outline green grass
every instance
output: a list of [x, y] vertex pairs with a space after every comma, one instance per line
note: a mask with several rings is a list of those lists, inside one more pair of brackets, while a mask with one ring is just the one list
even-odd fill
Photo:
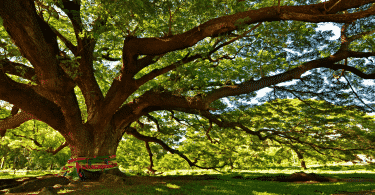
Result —
[[27, 172], [17, 172], [16, 170], [16, 174], [12, 174], [14, 173], [13, 170], [7, 170], [12, 172], [0, 172], [0, 179], [11, 179], [27, 177], [34, 177], [49, 174], [53, 174], [59, 172], [57, 171], [45, 171], [31, 170]]
[[[254, 178], [262, 176], [274, 176], [284, 174], [291, 174], [302, 170], [298, 168], [287, 168], [275, 167], [273, 168], [258, 170], [248, 170], [229, 172], [222, 174], [215, 171], [189, 170], [181, 170], [165, 172], [163, 175], [203, 175], [201, 174], [217, 175], [220, 180], [203, 180], [187, 182], [182, 180], [168, 180], [164, 182], [147, 185], [127, 185], [122, 188], [114, 189], [103, 189], [90, 193], [93, 194], [143, 194], [240, 194], [261, 195], [265, 194], [270, 195], [293, 194], [329, 194], [338, 193], [341, 191], [347, 191], [351, 192], [375, 189], [375, 183], [365, 182], [356, 182], [348, 183], [344, 182], [307, 184], [300, 183], [278, 182], [251, 180], [232, 179], [233, 176], [240, 175], [247, 177]], [[329, 166], [324, 167], [313, 167], [307, 170], [302, 171], [309, 173], [313, 172], [325, 176], [336, 178], [375, 178], [375, 172], [374, 167], [366, 166]], [[13, 173], [6, 175], [0, 172], [0, 178], [8, 178]], [[25, 177], [20, 174], [12, 177]], [[47, 174], [44, 172], [39, 175]], [[34, 174], [26, 176], [33, 176]], [[130, 175], [128, 171], [126, 173]]]

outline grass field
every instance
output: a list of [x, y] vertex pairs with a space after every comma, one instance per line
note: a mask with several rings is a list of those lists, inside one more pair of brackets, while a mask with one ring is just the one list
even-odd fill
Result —
[[[288, 194], [336, 194], [343, 191], [350, 192], [369, 190], [375, 189], [375, 183], [371, 182], [362, 182], [358, 181], [350, 182], [322, 183], [314, 183], [310, 184], [304, 183], [276, 182], [252, 180], [235, 179], [231, 177], [240, 175], [247, 178], [254, 178], [262, 176], [273, 176], [287, 174], [291, 174], [302, 170], [298, 168], [283, 168], [279, 167], [259, 170], [247, 170], [228, 172], [223, 174], [215, 171], [185, 170], [170, 171], [162, 175], [201, 175], [205, 174], [218, 176], [218, 180], [204, 180], [196, 181], [176, 180], [169, 180], [164, 182], [160, 182], [150, 185], [128, 185], [121, 188], [113, 189], [101, 189], [89, 194], [168, 194], [252, 194], [256, 195], [265, 194], [275, 195]], [[374, 167], [366, 166], [328, 166], [324, 167], [313, 167], [303, 171], [306, 173], [315, 173], [321, 175], [341, 179], [350, 178], [375, 179], [375, 173]], [[26, 172], [14, 175], [12, 171], [11, 173], [0, 173], [0, 178], [7, 178], [30, 177], [39, 175], [43, 175], [51, 172], [37, 172], [26, 174]], [[131, 176], [130, 172], [125, 170], [126, 174]], [[67, 191], [62, 190], [58, 193], [62, 194]]]

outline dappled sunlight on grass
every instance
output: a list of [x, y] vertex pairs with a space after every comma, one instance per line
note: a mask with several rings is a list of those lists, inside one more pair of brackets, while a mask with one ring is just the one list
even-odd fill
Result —
[[179, 189], [180, 187], [180, 186], [174, 184], [168, 183], [165, 185], [169, 188], [174, 189]]

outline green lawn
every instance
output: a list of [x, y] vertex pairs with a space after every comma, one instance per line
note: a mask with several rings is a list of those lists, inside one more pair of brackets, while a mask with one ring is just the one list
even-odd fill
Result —
[[[202, 174], [217, 175], [220, 180], [204, 180], [188, 182], [181, 180], [169, 180], [163, 183], [159, 183], [150, 185], [137, 185], [125, 186], [122, 188], [109, 190], [107, 189], [99, 190], [90, 194], [251, 194], [257, 195], [262, 194], [268, 194], [273, 195], [280, 194], [330, 194], [337, 193], [341, 191], [347, 191], [351, 192], [375, 189], [375, 183], [367, 182], [356, 182], [348, 183], [344, 182], [330, 183], [303, 184], [297, 183], [250, 180], [232, 179], [231, 177], [238, 175], [245, 177], [255, 178], [262, 176], [274, 176], [282, 174], [290, 174], [301, 171], [301, 169], [295, 168], [274, 168], [266, 170], [247, 170], [232, 172], [228, 172], [223, 174], [213, 171], [202, 171], [198, 170], [184, 171], [170, 171], [162, 175], [200, 175]], [[325, 176], [336, 178], [375, 178], [375, 171], [373, 167], [367, 166], [332, 166], [328, 167], [315, 167], [303, 171], [309, 173], [313, 172]], [[36, 174], [19, 174], [15, 176], [11, 174], [4, 175], [2, 172], [0, 178], [7, 178], [31, 176], [35, 176]], [[47, 174], [40, 172], [37, 175]]]

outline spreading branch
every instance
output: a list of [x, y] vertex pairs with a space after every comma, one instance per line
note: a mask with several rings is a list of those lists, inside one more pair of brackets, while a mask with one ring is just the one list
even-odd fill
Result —
[[[114, 81], [104, 101], [104, 105], [107, 109], [102, 114], [108, 116], [115, 112], [128, 95], [124, 93], [132, 93], [140, 86], [154, 78], [176, 68], [178, 64], [174, 63], [164, 68], [152, 71], [138, 80], [133, 81], [131, 78], [139, 71], [137, 64], [137, 57], [140, 55], [152, 56], [163, 55], [169, 52], [180, 50], [193, 46], [199, 41], [207, 37], [216, 37], [221, 34], [226, 33], [230, 34], [233, 31], [239, 29], [238, 21], [241, 20], [243, 25], [248, 25], [265, 21], [278, 21], [287, 19], [291, 20], [321, 22], [321, 21], [340, 22], [350, 23], [354, 20], [372, 15], [375, 8], [371, 8], [367, 10], [351, 14], [335, 14], [323, 15], [324, 3], [300, 6], [283, 6], [282, 14], [278, 14], [270, 7], [247, 11], [217, 18], [206, 22], [184, 33], [169, 36], [162, 38], [140, 38], [132, 36], [128, 36], [124, 41], [123, 48], [123, 57], [124, 66], [121, 72], [122, 79], [118, 79]], [[223, 97], [245, 94], [273, 85], [300, 77], [306, 71], [316, 68], [330, 66], [339, 61], [338, 58], [342, 58], [346, 51], [342, 52], [332, 58], [321, 59], [304, 64], [299, 67], [285, 73], [270, 77], [265, 77], [256, 82], [247, 82], [240, 85], [228, 86], [215, 90], [208, 96], [207, 101], [208, 104]], [[369, 0], [360, 2], [354, 1], [336, 6], [331, 11], [335, 13], [341, 11], [373, 2], [373, 0]], [[198, 58], [204, 58], [198, 54], [186, 58], [177, 62], [184, 64]], [[114, 102], [116, 98], [124, 98], [119, 101]], [[136, 86], [131, 90], [132, 85]], [[331, 3], [326, 4], [331, 7]], [[129, 90], [122, 90], [125, 88]], [[114, 105], [109, 107], [108, 105]]]

